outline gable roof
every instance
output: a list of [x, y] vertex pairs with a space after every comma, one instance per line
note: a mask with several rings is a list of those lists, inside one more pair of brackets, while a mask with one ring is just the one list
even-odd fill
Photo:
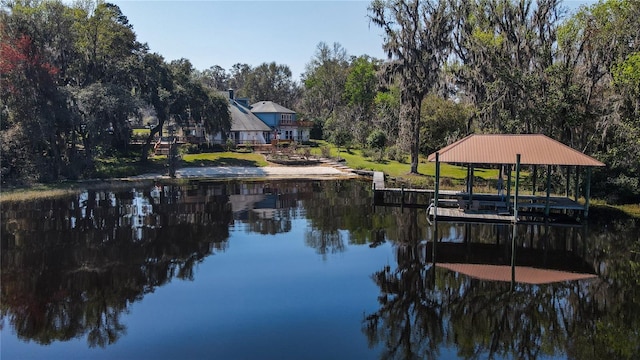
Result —
[[[521, 164], [532, 165], [566, 165], [589, 166], [606, 166], [602, 163], [572, 148], [541, 134], [509, 134], [505, 135], [489, 134], [472, 134], [439, 150], [439, 162], [450, 163], [491, 164], [515, 164], [517, 154], [521, 154]], [[435, 152], [428, 156], [429, 161], [435, 161]]]
[[270, 101], [261, 101], [256, 103], [251, 106], [251, 111], [255, 113], [288, 113], [295, 114], [295, 111], [286, 108], [274, 102]]
[[233, 99], [229, 99], [229, 109], [231, 116], [231, 132], [244, 131], [255, 131], [270, 132], [271, 128], [262, 121], [247, 108], [241, 105], [240, 103]]

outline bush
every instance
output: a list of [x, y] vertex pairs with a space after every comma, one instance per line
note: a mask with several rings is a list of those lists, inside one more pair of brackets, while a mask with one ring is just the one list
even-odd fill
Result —
[[331, 152], [329, 147], [327, 146], [322, 146], [320, 149], [322, 157], [326, 158], [330, 158], [331, 156]]
[[373, 149], [382, 149], [385, 147], [387, 138], [386, 139], [386, 135], [383, 131], [379, 130], [374, 130], [374, 131], [370, 133], [366, 140], [367, 147]]
[[234, 140], [230, 139], [227, 139], [225, 143], [225, 147], [226, 151], [232, 151], [236, 149], [236, 145]]
[[298, 149], [297, 153], [305, 159], [309, 159], [311, 156], [311, 151], [309, 147], [303, 147]]
[[373, 152], [371, 156], [372, 160], [377, 163], [381, 163], [385, 160], [384, 153], [381, 149], [375, 149], [377, 150], [373, 150]]
[[200, 147], [196, 144], [186, 144], [181, 147], [180, 148], [180, 149], [182, 153], [191, 154], [196, 154], [201, 153], [201, 151]]
[[387, 149], [387, 157], [391, 160], [397, 161], [401, 163], [405, 163], [406, 161], [406, 154], [400, 150], [397, 146], [392, 146]]

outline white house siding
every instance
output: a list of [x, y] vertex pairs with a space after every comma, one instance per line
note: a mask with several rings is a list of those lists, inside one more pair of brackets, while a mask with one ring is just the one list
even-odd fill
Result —
[[239, 139], [237, 139], [237, 143], [242, 144], [266, 144], [266, 141], [264, 137], [262, 132], [254, 132], [256, 131], [244, 132], [245, 131], [237, 133], [239, 134]]

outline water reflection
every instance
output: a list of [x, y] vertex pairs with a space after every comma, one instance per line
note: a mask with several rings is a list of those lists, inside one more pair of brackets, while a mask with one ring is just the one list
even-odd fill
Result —
[[[372, 347], [382, 345], [385, 350], [381, 357], [387, 359], [434, 359], [443, 357], [443, 352], [467, 359], [484, 358], [515, 358], [564, 357], [581, 359], [622, 358], [636, 358], [640, 353], [640, 297], [638, 223], [629, 219], [611, 222], [617, 236], [612, 236], [606, 228], [592, 228], [590, 235], [585, 227], [518, 226], [516, 240], [516, 265], [576, 272], [598, 273], [599, 277], [591, 280], [565, 281], [539, 285], [482, 280], [477, 274], [470, 276], [438, 266], [438, 263], [509, 265], [511, 260], [510, 226], [438, 223], [438, 228], [421, 225], [415, 210], [397, 212], [397, 222], [405, 228], [396, 244], [397, 268], [385, 266], [371, 276], [380, 290], [378, 311], [365, 315], [362, 328]], [[428, 229], [423, 237], [417, 229]]]
[[[118, 192], [87, 190], [76, 196], [51, 200], [2, 204], [1, 244], [2, 248], [1, 311], [3, 323], [8, 322], [20, 339], [45, 344], [86, 336], [89, 345], [102, 347], [113, 343], [126, 334], [126, 327], [120, 322], [120, 315], [146, 294], [176, 278], [190, 280], [194, 278], [194, 266], [210, 255], [226, 251], [230, 227], [241, 226], [247, 231], [263, 234], [271, 234], [291, 231], [293, 220], [306, 214], [314, 217], [314, 224], [306, 235], [307, 245], [322, 253], [344, 251], [342, 232], [353, 221], [361, 221], [361, 217], [348, 215], [355, 206], [369, 207], [365, 188], [354, 182], [239, 182], [231, 181], [175, 185], [155, 184]], [[367, 242], [367, 235], [355, 230], [354, 241]]]
[[[173, 279], [198, 280], [197, 265], [207, 257], [214, 261], [230, 255], [232, 231], [264, 235], [266, 245], [273, 234], [293, 233], [317, 259], [330, 259], [330, 255], [347, 251], [359, 244], [358, 252], [392, 251], [385, 261], [372, 262], [375, 273], [353, 280], [369, 286], [372, 293], [338, 301], [348, 308], [371, 301], [363, 319], [356, 315], [354, 337], [368, 340], [372, 357], [393, 358], [524, 358], [565, 357], [578, 359], [629, 358], [640, 357], [640, 225], [636, 220], [610, 218], [594, 209], [589, 227], [519, 226], [516, 233], [516, 265], [598, 275], [597, 279], [536, 284], [487, 281], [445, 268], [441, 264], [509, 265], [511, 261], [511, 226], [438, 223], [438, 230], [428, 224], [423, 210], [372, 207], [370, 184], [353, 181], [230, 181], [177, 184], [151, 184], [124, 191], [86, 191], [76, 196], [52, 200], [2, 204], [0, 309], [3, 323], [25, 341], [43, 344], [82, 338], [91, 346], [104, 347], [127, 335], [125, 316], [133, 304]], [[326, 274], [313, 273], [315, 283], [332, 283], [332, 261], [326, 261]], [[298, 302], [299, 316], [315, 312]], [[314, 319], [330, 318], [333, 314], [323, 314]]]

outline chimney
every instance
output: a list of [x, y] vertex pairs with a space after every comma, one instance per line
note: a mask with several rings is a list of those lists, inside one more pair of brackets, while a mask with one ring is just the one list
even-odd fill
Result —
[[232, 100], [234, 99], [234, 90], [232, 89], [228, 89], [229, 98]]

